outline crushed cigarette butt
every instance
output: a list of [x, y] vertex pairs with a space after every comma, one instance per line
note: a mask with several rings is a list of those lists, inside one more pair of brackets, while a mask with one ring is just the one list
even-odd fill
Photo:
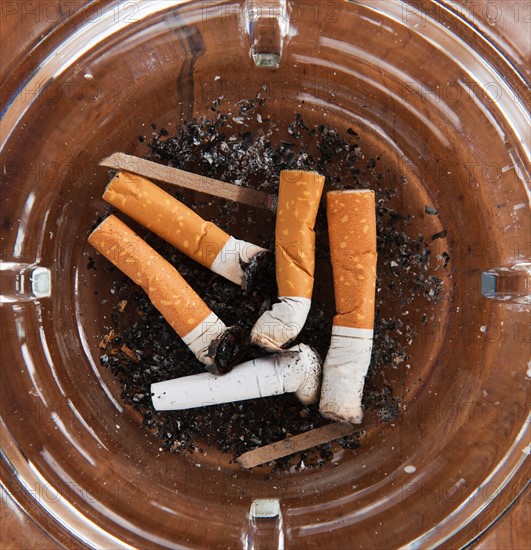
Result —
[[259, 318], [251, 333], [251, 341], [269, 351], [277, 351], [297, 337], [305, 324], [310, 308], [314, 282], [315, 254], [315, 238], [314, 227], [325, 178], [316, 172], [293, 170], [283, 170], [280, 175], [280, 181], [275, 236], [276, 274], [279, 296], [279, 302], [275, 304]]

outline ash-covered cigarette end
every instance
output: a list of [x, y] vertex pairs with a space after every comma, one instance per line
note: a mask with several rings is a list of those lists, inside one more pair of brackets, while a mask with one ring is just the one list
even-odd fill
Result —
[[243, 290], [247, 292], [259, 286], [262, 281], [266, 277], [274, 277], [274, 256], [272, 252], [268, 250], [265, 250], [255, 255], [247, 262], [241, 264], [244, 275], [242, 286]]
[[296, 397], [305, 405], [315, 404], [319, 398], [319, 392], [321, 384], [322, 362], [317, 352], [310, 347], [305, 345], [299, 345], [300, 352], [296, 360], [302, 363], [306, 374], [305, 378], [295, 393]]
[[243, 358], [249, 346], [249, 338], [247, 334], [241, 327], [234, 326], [227, 329], [216, 339], [211, 342], [208, 349], [208, 356], [213, 360], [213, 364], [207, 366], [207, 370], [215, 374], [224, 374], [230, 371], [234, 365], [240, 362]]

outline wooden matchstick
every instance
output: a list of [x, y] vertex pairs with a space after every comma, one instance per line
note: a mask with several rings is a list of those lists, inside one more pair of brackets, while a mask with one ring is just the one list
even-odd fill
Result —
[[361, 429], [346, 423], [332, 423], [319, 428], [313, 429], [301, 434], [289, 437], [285, 439], [247, 452], [238, 457], [237, 461], [240, 466], [247, 469], [276, 460], [283, 457], [321, 445], [352, 434]]
[[99, 162], [100, 166], [131, 172], [157, 181], [204, 193], [259, 208], [275, 211], [276, 207], [276, 196], [259, 191], [224, 182], [160, 164], [123, 153], [115, 153]]

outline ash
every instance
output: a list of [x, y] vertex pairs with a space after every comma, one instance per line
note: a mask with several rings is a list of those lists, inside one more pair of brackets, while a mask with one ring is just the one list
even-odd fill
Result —
[[[419, 299], [433, 307], [443, 296], [442, 282], [431, 266], [430, 244], [421, 236], [413, 237], [405, 233], [410, 220], [388, 206], [397, 190], [384, 186], [384, 174], [377, 171], [379, 158], [365, 159], [359, 143], [362, 138], [350, 128], [343, 135], [327, 125], [309, 126], [298, 113], [287, 127], [280, 128], [268, 118], [267, 100], [260, 92], [254, 98], [225, 106], [220, 98], [211, 105], [211, 116], [195, 119], [181, 125], [175, 134], [154, 125], [151, 140], [141, 135], [139, 140], [148, 144], [147, 158], [175, 167], [236, 184], [277, 192], [280, 171], [286, 169], [316, 170], [325, 176], [327, 189], [373, 188], [377, 197], [378, 271], [374, 349], [363, 402], [366, 410], [374, 410], [380, 422], [393, 421], [399, 415], [400, 405], [385, 377], [389, 369], [404, 368], [409, 358], [405, 345], [416, 337], [416, 328], [403, 319], [400, 309]], [[318, 411], [318, 405], [304, 407], [292, 394], [185, 411], [156, 412], [151, 404], [150, 384], [159, 381], [204, 372], [204, 368], [173, 331], [139, 288], [114, 268], [113, 292], [116, 300], [111, 326], [105, 327], [100, 362], [118, 377], [122, 387], [122, 399], [142, 413], [144, 426], [156, 433], [167, 452], [202, 453], [210, 446], [229, 454], [232, 459], [246, 451], [327, 424]], [[174, 266], [227, 325], [236, 325], [249, 332], [258, 318], [277, 297], [274, 258], [270, 260], [245, 291], [190, 260], [147, 230], [142, 236]], [[312, 308], [306, 325], [297, 340], [314, 347], [324, 359], [329, 344], [332, 318], [334, 311], [331, 272], [324, 267], [329, 261], [326, 215], [322, 204], [317, 220], [316, 285]], [[325, 465], [333, 455], [333, 443], [275, 461], [267, 476]], [[255, 212], [241, 209], [239, 205], [220, 200], [214, 222], [230, 233], [235, 226], [250, 227], [258, 225]], [[359, 437], [355, 435], [338, 441], [349, 452], [358, 452]], [[273, 232], [258, 232], [256, 244], [272, 248]], [[90, 261], [89, 269], [100, 267], [113, 269], [102, 257]], [[397, 312], [390, 311], [386, 304], [390, 295], [397, 301]], [[245, 359], [264, 355], [260, 349], [250, 348]], [[173, 188], [172, 193], [190, 206], [191, 202]], [[192, 208], [200, 208], [202, 203], [195, 201]]]

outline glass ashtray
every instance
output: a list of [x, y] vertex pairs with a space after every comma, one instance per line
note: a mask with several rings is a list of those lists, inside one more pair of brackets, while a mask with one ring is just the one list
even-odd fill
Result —
[[[329, 548], [457, 547], [469, 543], [513, 502], [529, 477], [529, 436], [531, 219], [529, 203], [530, 159], [528, 97], [525, 76], [451, 2], [379, 0], [308, 2], [293, 0], [265, 3], [143, 0], [139, 2], [96, 2], [77, 11], [39, 42], [32, 53], [33, 65], [23, 74], [3, 110], [1, 128], [2, 174], [2, 424], [1, 476], [5, 488], [35, 522], [64, 546], [103, 548]], [[149, 123], [162, 124], [208, 114], [213, 100], [221, 96], [233, 104], [261, 90], [267, 90], [269, 118], [278, 125], [289, 123], [296, 111], [313, 124], [327, 123], [343, 132], [354, 127], [368, 153], [381, 152], [384, 169], [405, 181], [401, 197], [406, 210], [421, 212], [426, 204], [434, 205], [439, 215], [416, 219], [435, 233], [446, 230], [453, 269], [445, 276], [446, 296], [413, 345], [411, 367], [392, 370], [389, 378], [404, 410], [396, 422], [367, 427], [355, 452], [337, 450], [324, 468], [290, 472], [266, 481], [262, 470], [243, 471], [215, 449], [191, 459], [159, 450], [160, 441], [143, 426], [139, 413], [122, 402], [120, 384], [99, 362], [102, 329], [113, 308], [101, 300], [109, 273], [87, 271], [88, 235], [97, 214], [104, 211], [101, 195], [108, 176], [99, 160], [117, 151], [141, 156], [138, 134], [150, 132]], [[419, 326], [422, 311], [410, 313]]]

